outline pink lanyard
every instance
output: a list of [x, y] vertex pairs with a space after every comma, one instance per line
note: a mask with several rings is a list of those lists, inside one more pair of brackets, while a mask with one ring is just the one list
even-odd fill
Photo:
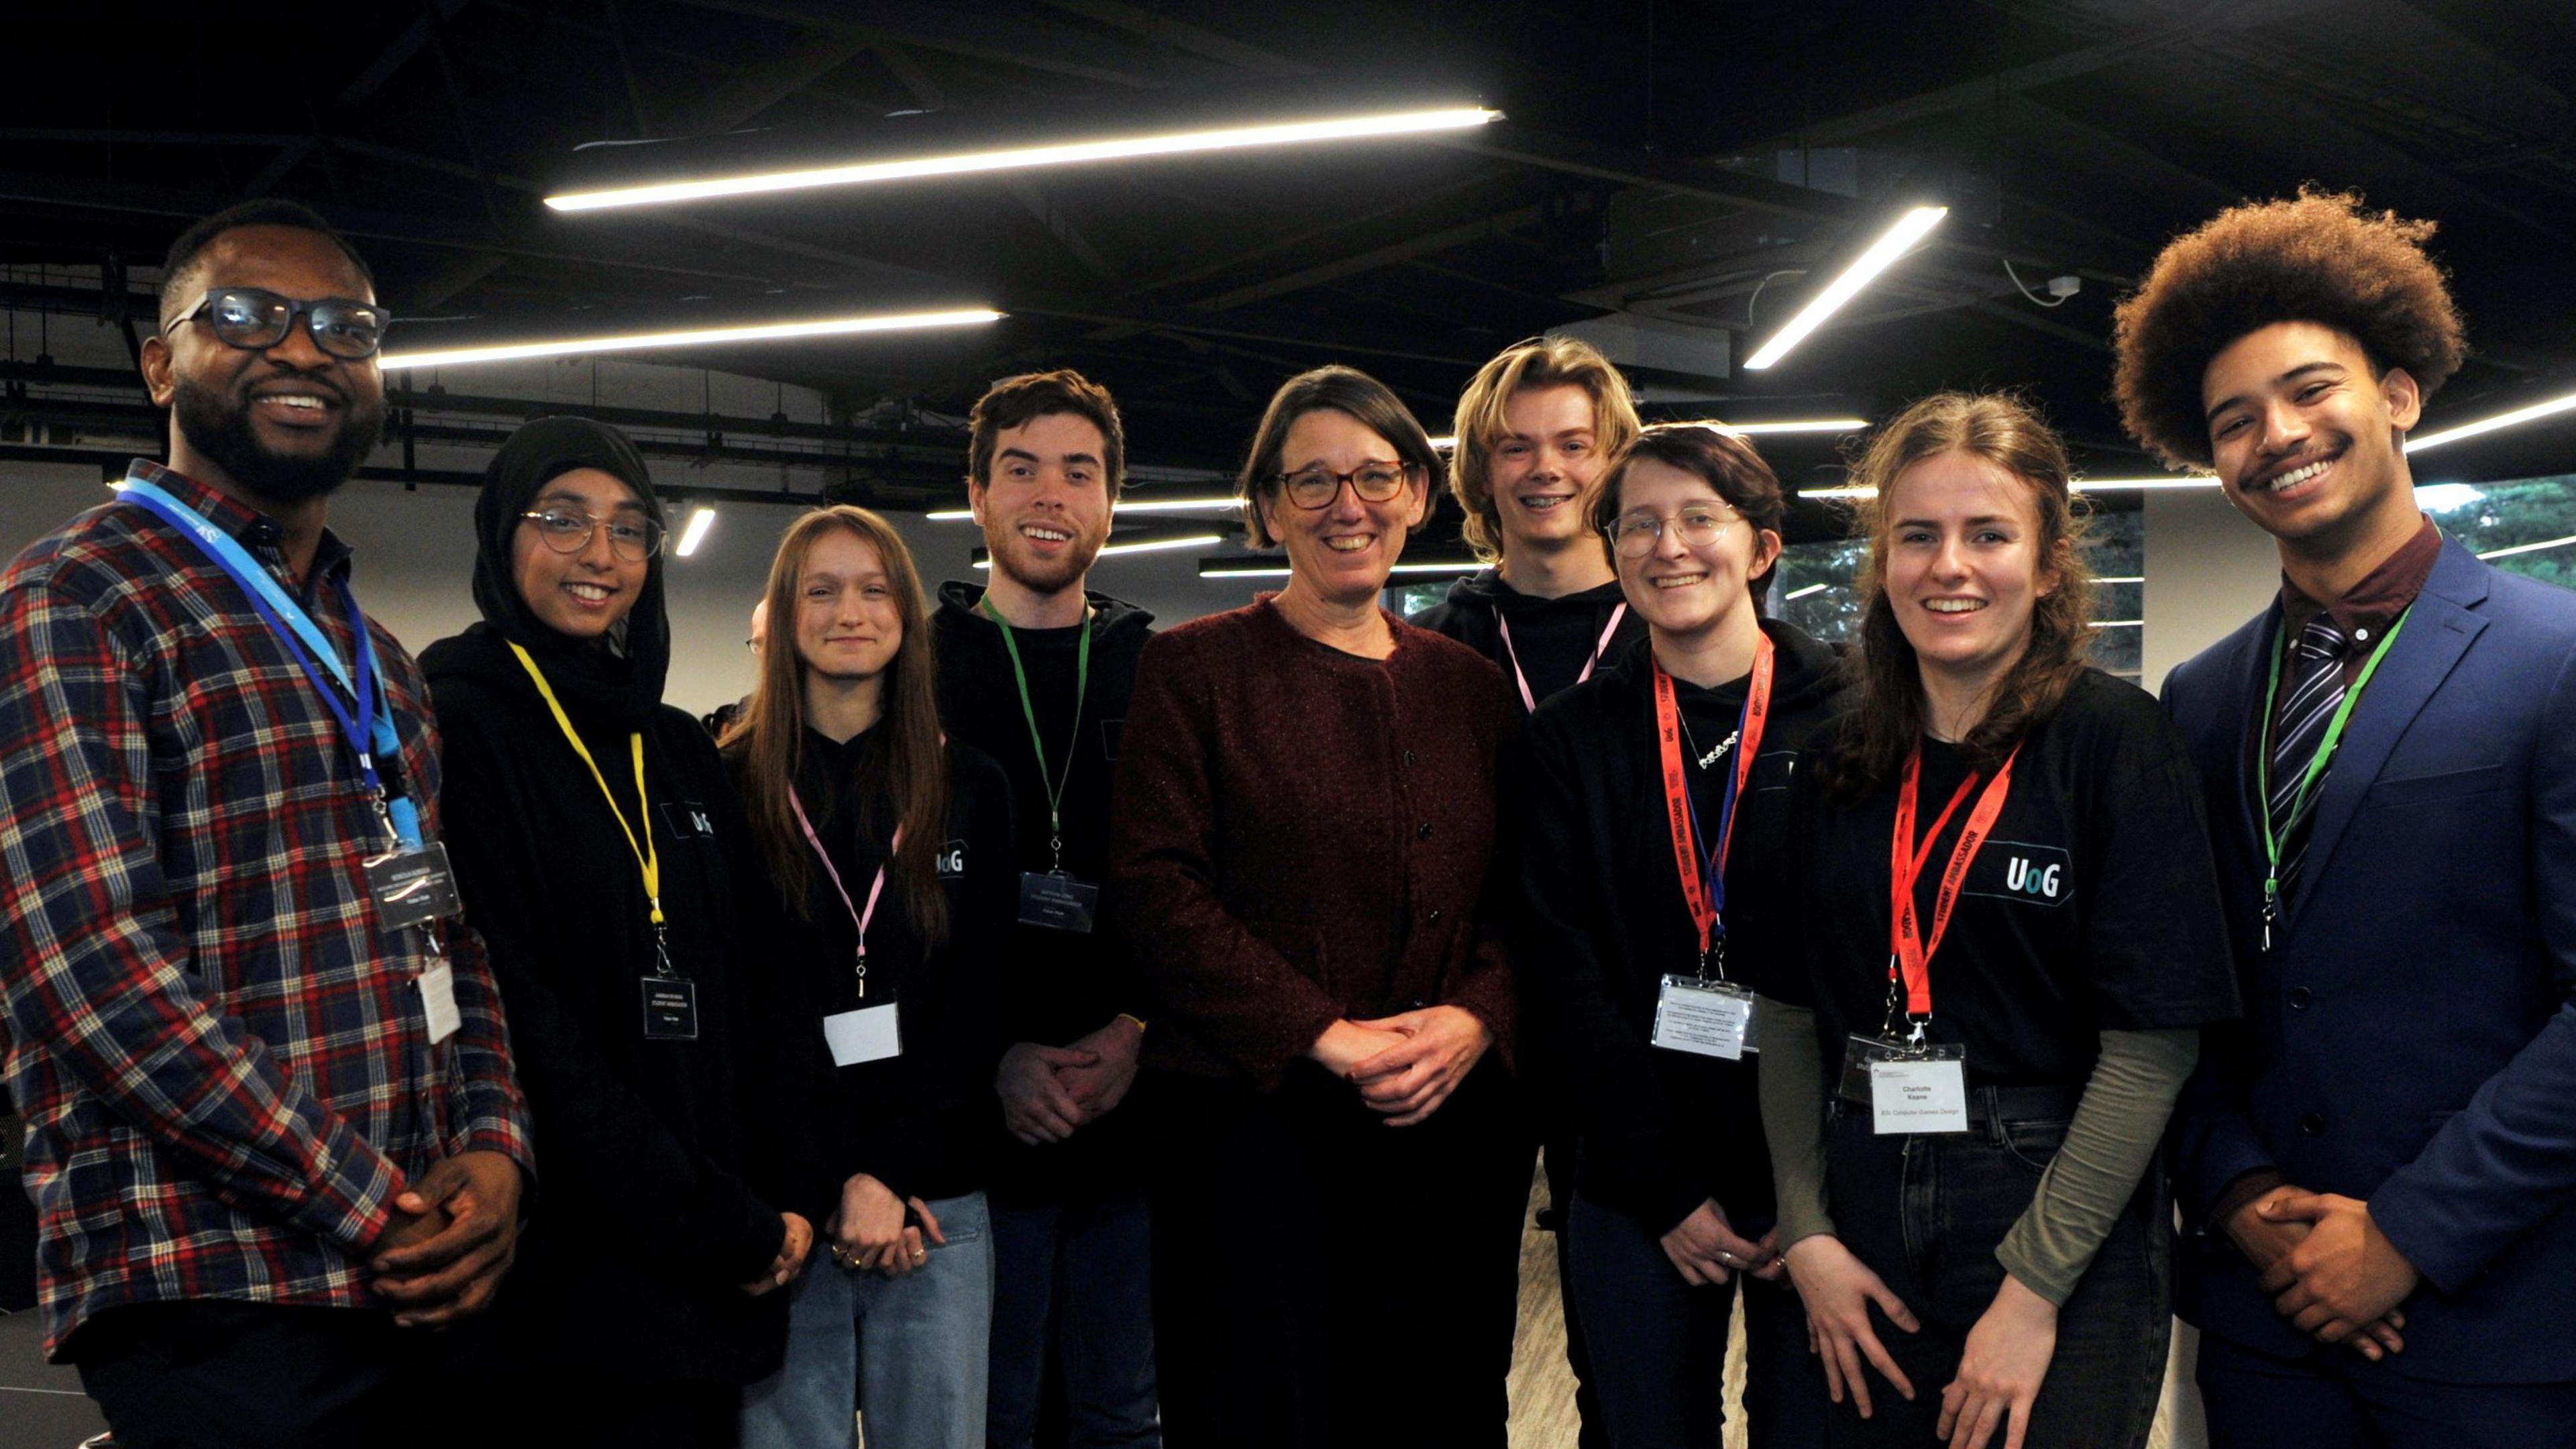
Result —
[[[857, 995], [863, 1002], [866, 992], [867, 966], [866, 935], [887, 877], [887, 865], [881, 862], [869, 891], [864, 911], [854, 904], [824, 846], [818, 837], [792, 786], [790, 792], [791, 806], [803, 833], [852, 919], [857, 931], [856, 963]], [[889, 848], [888, 861], [900, 847], [901, 830], [898, 826]]]
[[[1498, 608], [1497, 620], [1503, 645], [1512, 668], [1513, 676], [1526, 711], [1534, 713], [1536, 705], [1530, 685], [1523, 674], [1513, 647], [1507, 622]], [[1627, 605], [1623, 602], [1616, 606], [1590, 657], [1574, 682], [1579, 684], [1589, 679], [1624, 617]]]

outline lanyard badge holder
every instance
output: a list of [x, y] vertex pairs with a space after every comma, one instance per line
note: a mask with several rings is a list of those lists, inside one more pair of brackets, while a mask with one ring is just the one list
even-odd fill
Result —
[[851, 918], [856, 931], [855, 964], [856, 1008], [828, 1015], [823, 1020], [824, 1033], [836, 1068], [900, 1056], [899, 1001], [873, 1006], [866, 1005], [868, 983], [867, 934], [887, 879], [889, 864], [901, 845], [902, 833], [898, 826], [889, 845], [887, 863], [879, 864], [863, 910], [854, 904], [791, 784], [789, 792], [791, 808], [808, 843]]
[[[2274, 631], [2262, 723], [2256, 746], [2256, 796], [2254, 812], [2260, 822], [2267, 866], [2261, 911], [2262, 950], [2272, 949], [2273, 929], [2281, 914], [2279, 892], [2282, 843], [2275, 835], [2271, 811], [2270, 738], [2282, 664], [2284, 631]], [[2305, 811], [2310, 794], [2330, 763], [2355, 706], [2412, 613], [2410, 608], [2385, 632], [2340, 703], [2302, 772], [2289, 820], [2296, 820]]]
[[1676, 870], [1698, 937], [1699, 949], [1692, 975], [1668, 973], [1662, 977], [1651, 1038], [1652, 1046], [1733, 1061], [1756, 1049], [1753, 992], [1725, 978], [1725, 870], [1734, 826], [1767, 721], [1775, 663], [1774, 644], [1766, 634], [1759, 639], [1721, 809], [1720, 827], [1714, 848], [1705, 848], [1682, 756], [1682, 727], [1674, 682], [1658, 661], [1653, 671], [1659, 758]]
[[[1507, 621], [1498, 607], [1496, 617], [1501, 642], [1526, 713], [1534, 713], [1537, 707], [1532, 689], [1518, 661]], [[1608, 647], [1627, 611], [1627, 603], [1623, 602], [1615, 606], [1593, 649], [1574, 683], [1581, 684], [1592, 676]], [[1764, 635], [1764, 642], [1767, 648], [1768, 638]]]
[[205, 554], [243, 589], [257, 614], [294, 659], [326, 704], [353, 754], [386, 842], [385, 850], [360, 860], [378, 918], [387, 930], [421, 927], [428, 960], [416, 977], [429, 1043], [441, 1044], [462, 1026], [450, 965], [436, 923], [462, 913], [444, 844], [425, 839], [415, 802], [388, 790], [377, 762], [397, 760], [401, 743], [369, 627], [354, 594], [344, 583], [340, 589], [354, 646], [355, 675], [310, 616], [241, 544], [182, 501], [145, 479], [129, 477], [119, 485], [119, 494], [195, 540]]
[[589, 770], [625, 836], [642, 875], [655, 941], [654, 973], [641, 979], [643, 1035], [650, 1041], [693, 1041], [699, 1037], [698, 1005], [694, 981], [677, 973], [669, 952], [668, 922], [660, 899], [658, 847], [651, 833], [652, 814], [646, 782], [641, 731], [630, 733], [631, 758], [643, 831], [641, 840], [609, 790], [594, 757], [579, 736], [532, 655], [514, 641], [510, 650], [531, 678], [567, 742]]
[[[1870, 1108], [1876, 1134], [1965, 1132], [1968, 1128], [1963, 1047], [1925, 1039], [1933, 1008], [1928, 965], [1946, 933], [1968, 867], [1995, 824], [2008, 797], [2018, 745], [1981, 793], [1974, 772], [1963, 781], [1916, 849], [1913, 831], [1921, 772], [1920, 742], [1908, 756], [1899, 791], [1891, 855], [1891, 947], [1887, 1012], [1877, 1039], [1853, 1035], [1847, 1040], [1842, 1096]], [[1938, 835], [1973, 791], [1978, 795], [1939, 881], [1928, 938], [1922, 933], [1915, 906], [1916, 887]], [[1894, 1034], [1900, 988], [1910, 1032], [1901, 1040]]]
[[1028, 682], [1012, 628], [985, 600], [977, 607], [998, 626], [1010, 661], [1049, 808], [1051, 867], [1047, 872], [1023, 871], [1020, 878], [1018, 923], [1088, 935], [1096, 926], [1099, 885], [1077, 879], [1064, 871], [1062, 863], [1061, 805], [1080, 738], [1082, 713], [1087, 692], [1088, 664], [1091, 646], [1090, 612], [1087, 606], [1076, 648], [1077, 684], [1073, 724], [1061, 777], [1051, 773]]

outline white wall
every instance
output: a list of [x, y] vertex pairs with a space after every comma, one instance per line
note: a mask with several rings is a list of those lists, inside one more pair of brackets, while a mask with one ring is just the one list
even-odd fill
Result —
[[2145, 495], [2142, 684], [2159, 690], [2168, 672], [2262, 611], [2279, 589], [2279, 562], [2272, 539], [2237, 512], [2216, 487], [2152, 491]]

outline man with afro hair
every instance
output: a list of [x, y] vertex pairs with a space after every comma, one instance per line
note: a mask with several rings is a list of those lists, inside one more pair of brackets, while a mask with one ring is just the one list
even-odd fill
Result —
[[2214, 471], [2230, 503], [2277, 542], [2283, 585], [2272, 607], [2171, 674], [2162, 695], [2203, 781], [2247, 1017], [2210, 1035], [2173, 1123], [2172, 1158], [2185, 1224], [2178, 1311], [2204, 1329], [2198, 1371], [2214, 1446], [2576, 1445], [2576, 865], [2576, 595], [2496, 570], [2444, 538], [2415, 504], [2404, 439], [2464, 355], [2463, 327], [2421, 222], [2366, 211], [2357, 197], [2304, 190], [2294, 198], [2236, 207], [2172, 242], [2116, 316], [2117, 394], [2129, 431], [2171, 463]]

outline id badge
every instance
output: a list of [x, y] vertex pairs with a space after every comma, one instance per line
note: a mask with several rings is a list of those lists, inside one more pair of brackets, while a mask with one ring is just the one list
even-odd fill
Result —
[[370, 889], [382, 921], [390, 929], [400, 929], [462, 914], [444, 843], [430, 841], [416, 849], [402, 848], [364, 862]]
[[1919, 1046], [1853, 1035], [1847, 1042], [1843, 1092], [1847, 1097], [1868, 1103], [1875, 1132], [1882, 1135], [1963, 1132], [1969, 1130], [1964, 1073], [1964, 1048], [1955, 1044], [1929, 1043]]
[[461, 1027], [461, 1016], [455, 993], [453, 968], [445, 959], [439, 958], [416, 978], [422, 1001], [429, 1041], [432, 1046], [442, 1043], [457, 1033]]
[[1652, 1046], [1735, 1061], [1758, 1047], [1752, 1041], [1754, 993], [1732, 983], [1670, 974], [1663, 976], [1651, 1038]]
[[1100, 887], [1061, 873], [1022, 872], [1020, 879], [1018, 923], [1086, 934], [1093, 930]]
[[897, 1002], [873, 1007], [864, 1007], [827, 1016], [822, 1023], [835, 1067], [845, 1067], [897, 1057], [901, 1052]]
[[649, 1040], [688, 1041], [699, 1037], [698, 1010], [694, 982], [686, 978], [674, 976], [651, 976], [641, 980], [644, 1036]]

